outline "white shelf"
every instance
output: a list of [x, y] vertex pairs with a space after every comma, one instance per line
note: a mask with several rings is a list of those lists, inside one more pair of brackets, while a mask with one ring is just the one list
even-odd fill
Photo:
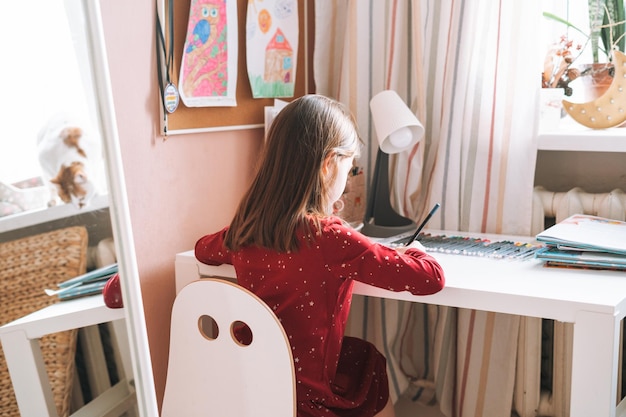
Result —
[[0, 233], [6, 232], [52, 221], [59, 219], [104, 209], [109, 207], [109, 195], [99, 195], [92, 199], [89, 206], [82, 209], [78, 209], [72, 204], [62, 204], [53, 207], [19, 213], [3, 217], [0, 217]]
[[558, 130], [546, 132], [540, 132], [538, 136], [538, 150], [567, 151], [604, 152], [626, 152], [626, 127], [619, 127], [607, 129], [593, 129], [587, 128], [575, 122], [570, 117], [566, 117], [561, 120]]

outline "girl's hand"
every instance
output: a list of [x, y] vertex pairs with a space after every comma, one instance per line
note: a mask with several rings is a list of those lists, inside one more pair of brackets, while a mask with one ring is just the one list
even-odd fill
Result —
[[394, 249], [400, 253], [405, 253], [407, 249], [416, 249], [420, 250], [424, 252], [426, 251], [424, 246], [418, 241], [414, 240], [410, 245], [406, 246], [397, 247]]

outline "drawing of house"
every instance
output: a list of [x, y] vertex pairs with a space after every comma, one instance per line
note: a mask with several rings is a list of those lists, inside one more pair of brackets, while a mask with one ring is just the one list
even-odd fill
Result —
[[266, 47], [265, 60], [264, 81], [267, 83], [277, 82], [287, 84], [293, 82], [294, 78], [293, 69], [294, 69], [293, 60], [293, 50], [288, 41], [281, 30], [277, 29], [275, 34]]

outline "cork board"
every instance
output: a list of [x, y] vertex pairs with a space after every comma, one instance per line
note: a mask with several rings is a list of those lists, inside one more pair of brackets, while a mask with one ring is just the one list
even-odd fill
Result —
[[[169, 135], [206, 131], [229, 130], [260, 127], [264, 126], [264, 107], [273, 105], [274, 99], [269, 98], [257, 99], [253, 98], [247, 72], [246, 55], [246, 11], [248, 0], [236, 0], [238, 20], [238, 49], [236, 97], [237, 105], [233, 107], [186, 107], [181, 100], [175, 112], [164, 116], [163, 132]], [[300, 28], [298, 45], [297, 70], [294, 98], [279, 98], [289, 102], [295, 98], [314, 91], [314, 83], [312, 75], [312, 65], [314, 34], [314, 0], [297, 0]], [[184, 44], [191, 0], [176, 0], [173, 4], [173, 14], [174, 52], [171, 75], [173, 82], [178, 86], [178, 77]], [[168, 30], [164, 27], [167, 46], [170, 40]], [[166, 14], [165, 21], [169, 21]]]

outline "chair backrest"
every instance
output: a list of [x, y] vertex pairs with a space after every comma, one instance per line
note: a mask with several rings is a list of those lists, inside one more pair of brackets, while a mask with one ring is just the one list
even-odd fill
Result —
[[236, 417], [251, 416], [296, 417], [295, 384], [294, 365], [290, 345], [282, 326], [273, 312], [260, 298], [242, 287], [221, 279], [205, 278], [188, 284], [177, 294], [172, 311], [169, 359], [161, 417], [190, 417], [210, 415]]

